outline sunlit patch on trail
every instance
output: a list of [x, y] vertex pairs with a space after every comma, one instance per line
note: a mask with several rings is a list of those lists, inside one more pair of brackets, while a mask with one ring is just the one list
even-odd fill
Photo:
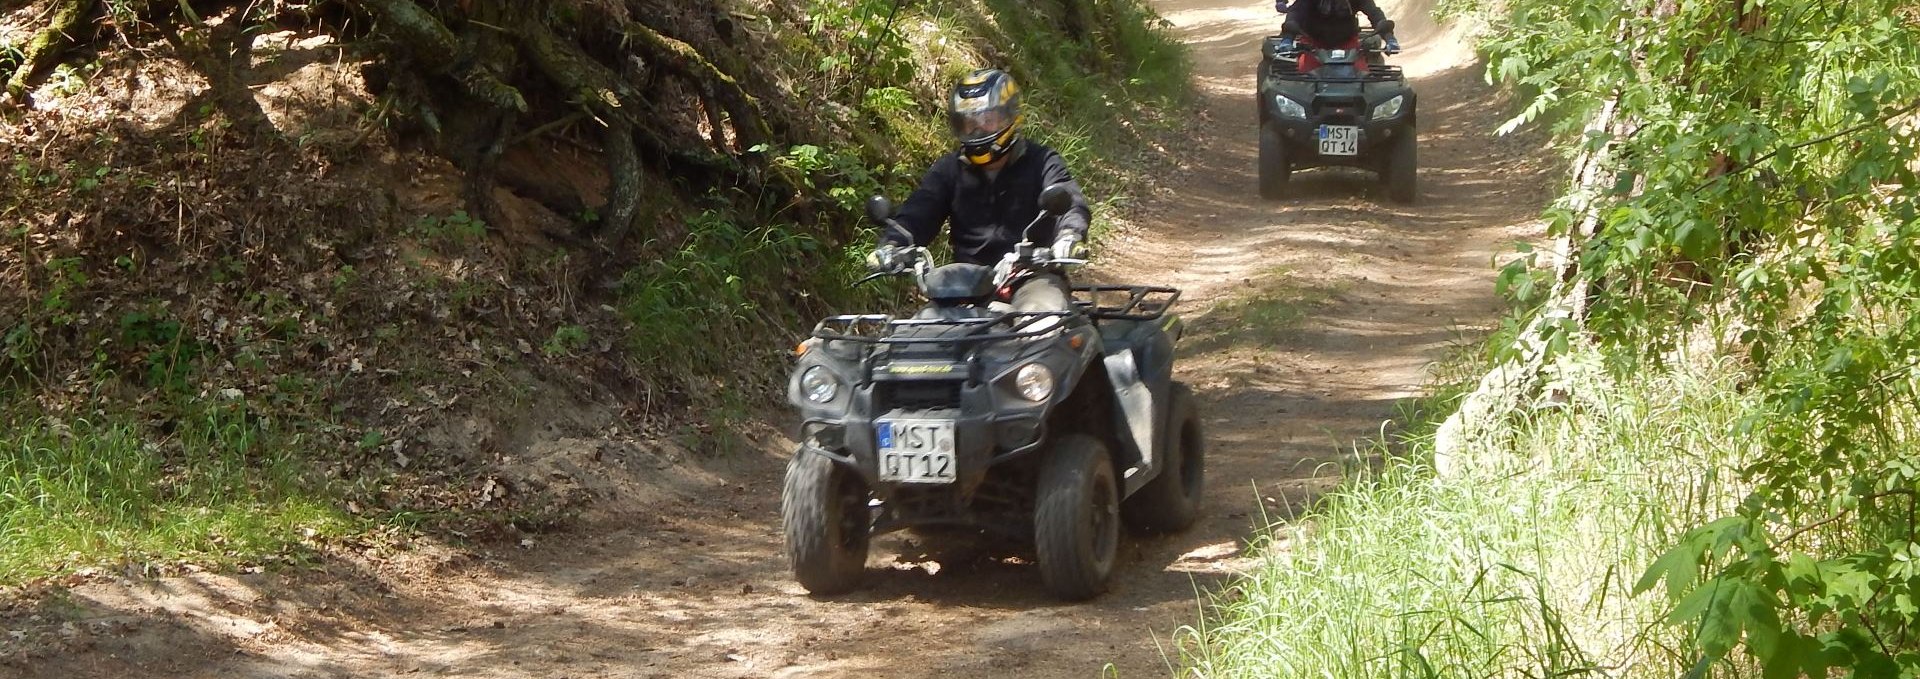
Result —
[[1200, 574], [1230, 574], [1246, 572], [1256, 564], [1257, 560], [1248, 556], [1243, 550], [1243, 546], [1237, 539], [1202, 546], [1186, 552], [1162, 570], [1169, 572]]

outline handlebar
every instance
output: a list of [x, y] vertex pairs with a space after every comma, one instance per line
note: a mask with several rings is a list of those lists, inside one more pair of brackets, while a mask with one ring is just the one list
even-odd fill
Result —
[[[1360, 45], [1359, 50], [1376, 52], [1387, 55], [1395, 55], [1399, 54], [1404, 50], [1396, 48], [1388, 48], [1385, 43], [1386, 37], [1381, 34], [1377, 28], [1369, 28], [1358, 32], [1357, 39]], [[1339, 48], [1308, 44], [1302, 41], [1303, 36], [1296, 35], [1291, 49], [1275, 49], [1276, 56], [1289, 57], [1295, 57], [1315, 49], [1326, 50], [1341, 49]]]
[[855, 285], [862, 285], [879, 279], [911, 274], [918, 276], [922, 275], [932, 268], [930, 251], [925, 247], [915, 247], [905, 249], [904, 260], [895, 260], [896, 266], [890, 270], [873, 272], [857, 280]]

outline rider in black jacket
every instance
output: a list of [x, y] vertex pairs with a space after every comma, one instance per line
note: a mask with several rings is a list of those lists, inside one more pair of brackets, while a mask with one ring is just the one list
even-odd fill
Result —
[[1359, 32], [1359, 24], [1355, 14], [1365, 14], [1378, 33], [1387, 40], [1387, 49], [1398, 52], [1399, 46], [1393, 30], [1394, 26], [1374, 0], [1297, 0], [1285, 9], [1286, 16], [1281, 35], [1288, 37], [1304, 34], [1322, 48], [1336, 48], [1355, 38]]
[[[956, 262], [994, 265], [1022, 239], [1022, 230], [1042, 213], [1038, 200], [1045, 186], [1065, 184], [1073, 198], [1073, 208], [1057, 219], [1042, 220], [1035, 228], [1034, 242], [1051, 244], [1052, 257], [1080, 258], [1091, 215], [1086, 201], [1061, 156], [1052, 149], [1021, 137], [1020, 90], [1010, 75], [997, 69], [983, 69], [970, 74], [954, 87], [948, 102], [949, 122], [961, 148], [936, 160], [901, 208], [896, 220], [913, 234], [913, 243], [902, 242], [899, 234], [886, 232], [868, 264], [877, 269], [891, 269], [902, 246], [925, 246], [935, 239], [943, 222], [950, 224], [949, 237]], [[1029, 277], [1014, 292], [1013, 304], [1018, 310], [1068, 310], [1071, 300], [1064, 280], [1054, 274]]]

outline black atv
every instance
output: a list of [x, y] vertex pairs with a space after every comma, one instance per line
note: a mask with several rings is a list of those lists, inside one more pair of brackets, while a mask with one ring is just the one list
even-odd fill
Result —
[[1377, 171], [1391, 201], [1412, 204], [1417, 193], [1416, 95], [1399, 67], [1384, 64], [1388, 51], [1381, 36], [1366, 30], [1349, 43], [1334, 49], [1318, 46], [1302, 35], [1294, 49], [1287, 49], [1280, 36], [1269, 36], [1263, 43], [1263, 56], [1258, 75], [1258, 103], [1260, 138], [1258, 173], [1261, 197], [1272, 201], [1284, 197], [1292, 171], [1325, 166], [1347, 166]]
[[[1183, 326], [1168, 310], [1180, 294], [1173, 288], [1105, 285], [1073, 286], [1073, 311], [1021, 312], [1010, 307], [1008, 292], [1021, 277], [1040, 272], [1061, 273], [1082, 261], [1052, 258], [1046, 249], [1025, 241], [996, 268], [962, 263], [933, 267], [924, 248], [916, 249], [906, 272], [915, 275], [928, 304], [912, 318], [871, 315], [836, 316], [820, 322], [800, 348], [788, 395], [802, 416], [801, 444], [787, 471], [781, 506], [787, 549], [797, 581], [816, 595], [854, 590], [863, 578], [871, 536], [902, 529], [959, 529], [1032, 547], [1045, 585], [1057, 597], [1078, 601], [1104, 592], [1115, 563], [1121, 520], [1142, 531], [1176, 531], [1193, 523], [1201, 498], [1204, 453], [1200, 425], [1189, 389], [1172, 379], [1174, 347]], [[1063, 187], [1050, 187], [1041, 197], [1045, 220], [1066, 212], [1071, 197]], [[875, 222], [897, 229], [887, 199], [875, 197], [867, 210]]]

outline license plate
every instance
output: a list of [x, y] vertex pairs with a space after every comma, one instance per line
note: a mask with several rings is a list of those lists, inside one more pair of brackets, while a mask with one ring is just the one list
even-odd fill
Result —
[[955, 479], [955, 428], [952, 420], [895, 420], [876, 423], [876, 429], [879, 457], [879, 478], [883, 481], [910, 483], [953, 483]]
[[1360, 128], [1355, 126], [1344, 126], [1324, 125], [1319, 127], [1318, 133], [1319, 143], [1319, 153], [1323, 155], [1344, 156], [1356, 156], [1359, 151]]

